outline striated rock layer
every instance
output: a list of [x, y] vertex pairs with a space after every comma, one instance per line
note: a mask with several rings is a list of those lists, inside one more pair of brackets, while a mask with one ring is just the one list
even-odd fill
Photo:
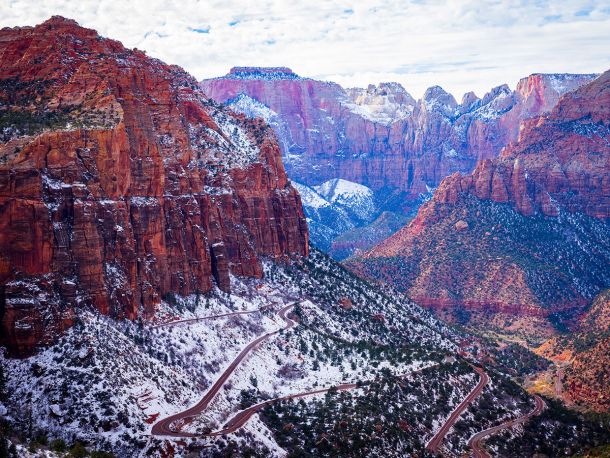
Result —
[[608, 412], [610, 408], [610, 354], [608, 350], [610, 346], [610, 290], [605, 290], [595, 298], [590, 308], [581, 318], [573, 333], [554, 337], [538, 348], [536, 352], [541, 355], [557, 362], [565, 367], [565, 377], [561, 380], [563, 388], [560, 392], [569, 403], [580, 405], [602, 412]]
[[273, 125], [278, 135], [289, 177], [312, 187], [335, 177], [366, 185], [375, 191], [397, 190], [405, 193], [406, 198], [415, 199], [440, 183], [442, 179], [454, 172], [471, 172], [478, 160], [496, 157], [504, 146], [517, 139], [520, 121], [544, 113], [553, 108], [561, 95], [593, 79], [595, 75], [551, 75], [535, 74], [521, 80], [514, 92], [504, 85], [493, 89], [481, 99], [472, 93], [466, 94], [460, 104], [439, 86], [429, 88], [421, 100], [415, 101], [399, 83], [383, 83], [363, 89], [345, 89], [334, 83], [302, 78], [286, 68], [239, 67], [232, 69], [227, 76], [202, 81], [201, 85], [209, 96], [247, 114], [264, 117]]
[[274, 132], [263, 122], [226, 111], [205, 96], [194, 79], [178, 67], [167, 65], [136, 50], [126, 50], [119, 42], [103, 38], [95, 32], [58, 16], [36, 26], [0, 30], [0, 294], [3, 343], [16, 355], [25, 355], [71, 324], [76, 307], [93, 307], [105, 314], [132, 319], [148, 316], [167, 292], [186, 294], [211, 290], [214, 281], [224, 290], [230, 289], [230, 274], [261, 277], [261, 255], [277, 259], [308, 253], [308, 233], [298, 193], [287, 180]]
[[505, 328], [516, 317], [525, 315], [545, 318], [558, 328], [572, 325], [583, 309], [600, 290], [610, 285], [610, 126], [610, 71], [590, 83], [564, 96], [550, 114], [523, 122], [518, 142], [505, 148], [498, 159], [481, 161], [471, 174], [463, 176], [457, 173], [443, 180], [431, 201], [424, 205], [411, 223], [352, 263], [351, 267], [366, 275], [389, 282], [406, 291], [417, 301], [427, 306], [453, 310], [462, 315], [475, 311], [490, 315], [501, 314], [506, 317]]

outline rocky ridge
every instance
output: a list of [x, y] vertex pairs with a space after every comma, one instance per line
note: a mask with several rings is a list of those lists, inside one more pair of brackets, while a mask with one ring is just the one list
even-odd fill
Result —
[[330, 179], [341, 178], [368, 186], [376, 192], [386, 187], [403, 191], [413, 199], [439, 184], [443, 178], [457, 171], [470, 172], [478, 160], [495, 157], [506, 144], [517, 139], [520, 121], [547, 112], [554, 107], [560, 96], [593, 79], [596, 75], [535, 74], [521, 80], [513, 92], [506, 84], [493, 89], [481, 99], [469, 92], [459, 105], [451, 95], [438, 86], [429, 88], [418, 102], [399, 83], [384, 83], [361, 88], [344, 89], [335, 83], [302, 78], [286, 68], [239, 67], [231, 70], [226, 76], [202, 81], [201, 86], [211, 98], [241, 110], [237, 101], [245, 96], [261, 104], [281, 119], [283, 128], [277, 131], [289, 177], [306, 185], [318, 185]]
[[[550, 114], [526, 121], [522, 125], [519, 141], [507, 147], [496, 160], [482, 160], [469, 175], [454, 174], [442, 182], [431, 201], [424, 205], [411, 223], [352, 263], [353, 268], [367, 275], [395, 284], [421, 304], [462, 314], [477, 314], [488, 327], [540, 337], [545, 321], [560, 329], [574, 325], [578, 316], [597, 293], [610, 284], [607, 268], [610, 257], [608, 218], [610, 214], [610, 112], [610, 71], [590, 83], [564, 96]], [[523, 321], [524, 315], [542, 319], [537, 331]]]
[[[370, 225], [386, 210], [395, 222], [407, 220], [445, 177], [455, 172], [471, 172], [478, 160], [496, 157], [504, 146], [517, 139], [521, 120], [550, 111], [561, 95], [591, 80], [596, 75], [535, 74], [521, 80], [513, 92], [506, 84], [494, 88], [481, 99], [470, 91], [459, 103], [438, 85], [428, 89], [421, 100], [417, 101], [398, 83], [382, 83], [364, 88], [344, 89], [335, 83], [303, 78], [286, 68], [236, 67], [223, 77], [202, 81], [201, 85], [211, 97], [248, 116], [264, 118], [276, 132], [288, 174], [295, 181], [307, 186], [318, 186], [330, 180], [341, 179], [366, 186], [372, 190], [378, 203], [378, 211], [351, 223], [336, 226], [337, 214], [328, 211], [309, 219], [320, 222], [312, 231], [312, 242], [340, 260], [381, 240], [376, 234], [388, 237], [395, 229], [383, 234]], [[351, 235], [345, 232], [365, 230], [367, 241], [363, 244], [350, 242]]]
[[214, 282], [228, 291], [231, 275], [262, 277], [261, 257], [280, 258], [308, 253], [308, 233], [299, 196], [286, 177], [275, 135], [262, 120], [253, 120], [223, 109], [203, 94], [196, 81], [179, 67], [167, 65], [82, 27], [68, 19], [54, 17], [37, 26], [0, 30], [0, 115], [2, 140], [0, 147], [0, 296], [2, 303], [2, 340], [16, 356], [27, 354], [72, 324], [75, 308], [91, 307], [111, 316], [134, 319], [151, 315], [163, 296], [173, 291], [184, 295], [211, 290]]

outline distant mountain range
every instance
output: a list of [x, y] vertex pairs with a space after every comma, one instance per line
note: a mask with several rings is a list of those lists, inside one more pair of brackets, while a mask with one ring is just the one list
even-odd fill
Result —
[[553, 333], [553, 328], [563, 330], [572, 326], [598, 293], [610, 284], [610, 71], [563, 97], [551, 113], [523, 122], [518, 142], [507, 147], [497, 159], [481, 161], [470, 175], [456, 173], [442, 181], [431, 201], [421, 207], [416, 218], [405, 227], [351, 263], [361, 273], [395, 285], [419, 303], [462, 316], [468, 316], [482, 327], [497, 328], [539, 340]]
[[[535, 74], [521, 80], [514, 91], [506, 85], [498, 86], [480, 98], [470, 91], [457, 103], [453, 96], [437, 86], [428, 89], [421, 100], [416, 101], [399, 83], [383, 83], [362, 88], [345, 89], [334, 83], [300, 77], [287, 68], [236, 67], [223, 77], [201, 81], [201, 88], [212, 98], [247, 116], [264, 118], [274, 129], [279, 141], [286, 170], [292, 180], [307, 186], [316, 186], [331, 180], [340, 179], [366, 186], [372, 191], [377, 204], [367, 217], [336, 223], [338, 216], [326, 210], [323, 214], [305, 204], [305, 211], [312, 226], [312, 242], [338, 258], [342, 259], [381, 240], [411, 216], [445, 177], [457, 172], [470, 173], [479, 160], [496, 157], [504, 146], [517, 139], [521, 120], [550, 111], [562, 95], [593, 79], [596, 75], [550, 74]], [[383, 218], [393, 223], [383, 225], [385, 230], [366, 230], [367, 235], [361, 244], [351, 243], [349, 234], [336, 242], [337, 249], [331, 249], [334, 240], [348, 231], [373, 224], [383, 212], [390, 212]]]

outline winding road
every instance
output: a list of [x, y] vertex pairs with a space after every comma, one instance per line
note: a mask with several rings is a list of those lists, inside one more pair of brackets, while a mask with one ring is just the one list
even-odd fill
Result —
[[563, 367], [558, 367], [555, 376], [555, 382], [554, 384], [555, 394], [559, 399], [563, 399], [563, 379], [564, 371]]
[[545, 407], [545, 403], [539, 395], [534, 395], [536, 405], [534, 409], [528, 413], [522, 416], [485, 430], [475, 434], [469, 441], [468, 444], [472, 449], [471, 457], [476, 458], [491, 458], [491, 455], [484, 449], [483, 442], [486, 438], [504, 429], [512, 428], [512, 427], [525, 422], [532, 417], [540, 414]]
[[190, 324], [201, 321], [205, 320], [225, 317], [255, 313], [264, 311], [272, 307], [271, 305], [266, 305], [258, 309], [238, 311], [200, 317], [178, 320], [161, 323], [155, 325], [149, 326], [153, 329], [155, 328], [168, 327], [173, 326], [181, 324]]
[[350, 390], [358, 387], [358, 385], [350, 383], [351, 384], [342, 384], [329, 388], [325, 388], [307, 392], [271, 399], [252, 406], [244, 410], [239, 412], [230, 420], [225, 424], [221, 430], [210, 433], [209, 436], [217, 436], [231, 433], [236, 431], [247, 423], [250, 418], [268, 405], [278, 401], [306, 397], [327, 392], [333, 389], [340, 391]]
[[[161, 420], [154, 424], [151, 431], [152, 435], [179, 437], [193, 437], [198, 435], [179, 431], [179, 429], [172, 426], [177, 423], [183, 423], [189, 420], [203, 412], [245, 357], [262, 342], [283, 330], [289, 329], [295, 326], [296, 322], [287, 317], [288, 312], [293, 308], [296, 303], [292, 303], [287, 305], [278, 312], [279, 316], [286, 322], [286, 326], [275, 331], [262, 335], [247, 345], [239, 354], [220, 376], [214, 384], [197, 404], [184, 411]], [[233, 312], [232, 314], [241, 313], [239, 312]], [[251, 312], [240, 312], [243, 313], [253, 313]]]
[[[297, 324], [287, 316], [290, 310], [298, 302], [293, 302], [280, 310], [278, 314], [286, 323], [285, 327], [263, 335], [259, 337], [246, 346], [222, 374], [202, 399], [195, 405], [184, 411], [161, 420], [154, 424], [151, 431], [152, 435], [162, 436], [179, 437], [183, 438], [187, 437], [218, 436], [235, 432], [246, 424], [250, 418], [269, 404], [284, 400], [301, 398], [325, 393], [331, 390], [344, 391], [358, 388], [358, 383], [345, 383], [325, 388], [285, 396], [264, 401], [238, 412], [220, 430], [202, 434], [183, 432], [178, 425], [182, 426], [190, 420], [203, 412], [214, 398], [218, 392], [248, 353], [263, 341], [283, 330], [293, 328]], [[257, 310], [231, 313], [186, 320], [176, 321], [172, 324], [197, 321], [208, 318], [228, 316], [238, 314], [252, 313], [264, 309], [264, 307]], [[425, 367], [408, 373], [418, 372], [427, 368]]]
[[476, 386], [464, 399], [452, 413], [442, 426], [426, 445], [426, 449], [434, 453], [437, 451], [450, 428], [451, 428], [474, 399], [479, 396], [489, 381], [489, 377], [482, 368], [472, 366], [479, 375], [480, 377], [479, 383]]
[[[248, 422], [251, 417], [268, 405], [278, 401], [305, 397], [327, 392], [333, 389], [340, 391], [350, 390], [358, 387], [357, 383], [347, 383], [334, 386], [272, 399], [261, 402], [239, 412], [219, 430], [205, 434], [190, 433], [181, 431], [181, 427], [198, 415], [204, 412], [226, 382], [246, 356], [262, 342], [284, 330], [288, 330], [297, 324], [287, 316], [297, 302], [293, 302], [283, 307], [277, 314], [287, 323], [284, 327], [272, 332], [267, 333], [255, 339], [246, 346], [225, 370], [204, 396], [198, 403], [186, 410], [163, 419], [154, 424], [151, 430], [151, 434], [156, 436], [185, 437], [218, 436], [228, 434], [236, 431]], [[472, 366], [480, 377], [479, 383], [466, 397], [452, 413], [435, 435], [431, 438], [426, 447], [431, 452], [437, 451], [447, 433], [468, 406], [483, 390], [489, 381], [488, 375], [480, 368]], [[535, 410], [527, 415], [490, 429], [478, 433], [470, 440], [476, 457], [489, 457], [481, 447], [481, 441], [490, 434], [523, 421], [531, 416], [540, 413]], [[183, 320], [160, 324], [155, 327], [174, 325], [184, 323], [191, 323], [207, 319], [253, 313], [264, 310], [270, 306], [266, 306], [256, 310], [235, 312]], [[539, 398], [536, 396], [537, 408]]]

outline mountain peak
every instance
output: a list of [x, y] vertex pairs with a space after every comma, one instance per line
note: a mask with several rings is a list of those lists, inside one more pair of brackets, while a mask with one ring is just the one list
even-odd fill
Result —
[[435, 111], [441, 112], [446, 116], [451, 116], [457, 107], [457, 103], [453, 95], [447, 92], [441, 87], [436, 85], [429, 88], [425, 91], [423, 98], [423, 102], [428, 112]]
[[72, 26], [81, 27], [79, 23], [76, 20], [59, 15], [55, 15], [44, 21], [41, 25], [51, 26], [49, 25], [58, 26]]
[[250, 67], [246, 66], [244, 67], [234, 67], [230, 69], [228, 77], [242, 79], [267, 79], [271, 80], [280, 79], [300, 79], [299, 75], [295, 74], [289, 67]]

